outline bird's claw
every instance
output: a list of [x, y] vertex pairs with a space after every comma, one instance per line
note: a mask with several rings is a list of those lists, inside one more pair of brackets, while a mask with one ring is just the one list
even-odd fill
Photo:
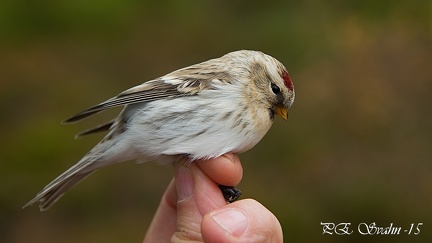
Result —
[[228, 203], [231, 203], [237, 200], [241, 195], [241, 190], [235, 187], [230, 186], [218, 185], [225, 199]]

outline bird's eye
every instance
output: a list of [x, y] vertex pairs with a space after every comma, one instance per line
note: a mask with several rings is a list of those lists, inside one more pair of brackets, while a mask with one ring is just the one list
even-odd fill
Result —
[[271, 88], [273, 93], [276, 94], [280, 93], [280, 88], [275, 84], [271, 84]]

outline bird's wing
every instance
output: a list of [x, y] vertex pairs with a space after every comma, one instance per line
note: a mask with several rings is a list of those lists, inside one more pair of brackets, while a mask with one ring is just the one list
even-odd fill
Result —
[[62, 122], [65, 123], [73, 123], [104, 110], [114, 107], [143, 102], [148, 102], [164, 98], [173, 98], [181, 96], [188, 96], [196, 94], [205, 87], [203, 80], [183, 78], [177, 78], [163, 77], [158, 79], [146, 82], [125, 91], [116, 96], [88, 109], [76, 114]]
[[144, 83], [129, 89], [121, 93], [117, 96], [81, 112], [63, 121], [63, 123], [70, 123], [78, 121], [99, 112], [109, 108], [131, 104], [152, 101], [165, 98], [172, 98], [184, 96], [189, 96], [198, 94], [202, 89], [211, 89], [212, 83], [216, 80], [223, 83], [231, 83], [234, 79], [225, 68], [224, 65], [216, 65], [219, 59], [214, 59], [177, 70], [162, 77]]
[[109, 131], [113, 124], [114, 124], [115, 120], [115, 119], [112, 120], [106, 123], [99, 125], [96, 127], [89, 129], [83, 131], [75, 135], [75, 138], [79, 138], [85, 136], [96, 133]]

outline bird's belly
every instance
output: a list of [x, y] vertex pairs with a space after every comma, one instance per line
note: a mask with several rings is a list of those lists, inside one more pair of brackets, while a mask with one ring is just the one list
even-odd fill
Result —
[[199, 159], [206, 159], [216, 157], [228, 152], [234, 152], [241, 153], [251, 148], [257, 144], [269, 129], [272, 123], [268, 118], [269, 122], [259, 129], [250, 121], [250, 117], [244, 112], [238, 114], [239, 110], [228, 106], [218, 107], [213, 104], [208, 107], [194, 106], [197, 102], [189, 102], [185, 105], [176, 105], [180, 103], [167, 104], [165, 100], [165, 104], [159, 104], [153, 102], [141, 109], [132, 119], [128, 129], [134, 138], [133, 145], [138, 153], [148, 156], [157, 158], [161, 155], [170, 155], [187, 154], [192, 160]]

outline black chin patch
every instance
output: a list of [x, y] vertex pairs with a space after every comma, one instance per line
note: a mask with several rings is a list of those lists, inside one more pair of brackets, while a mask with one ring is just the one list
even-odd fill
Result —
[[270, 108], [269, 111], [269, 116], [271, 120], [274, 120], [275, 114], [275, 113], [274, 109]]

